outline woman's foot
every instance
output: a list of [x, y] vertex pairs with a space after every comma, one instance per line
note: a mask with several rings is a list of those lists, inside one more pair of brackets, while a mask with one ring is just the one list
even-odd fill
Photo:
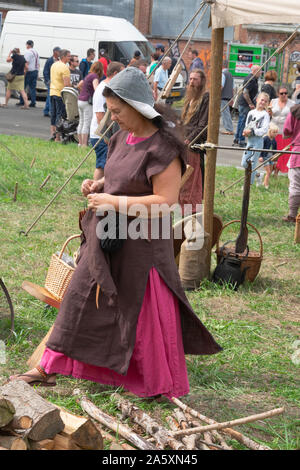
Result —
[[38, 385], [47, 387], [56, 385], [56, 374], [48, 374], [39, 366], [37, 366], [37, 367], [23, 374], [19, 374], [11, 376], [10, 375], [9, 381], [22, 380], [32, 386], [34, 385]]
[[288, 215], [284, 217], [283, 216], [282, 221], [289, 223], [291, 223], [295, 224], [296, 222], [296, 218], [289, 215]]

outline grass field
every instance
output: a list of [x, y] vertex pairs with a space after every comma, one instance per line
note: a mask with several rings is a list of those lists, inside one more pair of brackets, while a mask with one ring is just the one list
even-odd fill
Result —
[[[293, 244], [294, 226], [284, 224], [280, 219], [287, 213], [288, 179], [282, 176], [272, 180], [268, 192], [262, 187], [252, 187], [248, 220], [258, 229], [263, 241], [263, 260], [259, 274], [254, 283], [246, 283], [236, 292], [205, 280], [197, 291], [187, 293], [194, 310], [223, 348], [222, 352], [213, 356], [187, 356], [191, 393], [182, 399], [207, 416], [221, 422], [285, 406], [284, 415], [238, 427], [241, 432], [274, 449], [289, 450], [299, 448], [299, 441], [300, 365], [296, 357], [300, 318], [300, 245]], [[26, 231], [86, 153], [73, 144], [65, 146], [30, 138], [1, 136], [0, 141], [11, 149], [14, 155], [0, 146], [0, 210], [1, 215], [0, 238], [1, 242], [0, 273], [11, 295], [16, 313], [14, 335], [6, 336], [7, 319], [1, 320], [1, 336], [6, 346], [6, 363], [0, 364], [0, 384], [13, 373], [26, 371], [26, 361], [54, 321], [57, 311], [44, 305], [21, 289], [23, 279], [43, 285], [52, 253], [58, 251], [67, 237], [78, 232], [78, 212], [85, 206], [80, 191], [80, 185], [83, 178], [92, 176], [94, 166], [94, 154], [82, 167], [25, 238], [19, 231]], [[102, 409], [112, 414], [118, 414], [109, 387], [59, 376], [57, 386], [54, 390], [40, 389], [41, 393], [49, 400], [79, 414], [83, 413], [72, 394], [73, 388], [80, 388]], [[225, 223], [240, 218], [242, 199], [241, 183], [229, 190], [224, 198], [219, 192], [242, 175], [239, 169], [217, 166], [215, 205], [215, 211]], [[136, 398], [135, 402], [164, 423], [174, 406], [168, 402], [155, 403]], [[234, 224], [221, 237], [224, 242], [237, 235], [238, 225]], [[250, 249], [257, 250], [259, 246], [257, 234], [250, 231], [249, 240]], [[9, 314], [4, 297], [0, 291], [0, 317]], [[12, 199], [16, 181], [18, 184], [18, 194], [16, 203]], [[44, 188], [38, 189], [48, 175], [52, 175]], [[244, 448], [233, 440], [232, 445], [237, 449]], [[217, 263], [212, 253], [212, 269]], [[34, 157], [34, 166], [29, 168]]]

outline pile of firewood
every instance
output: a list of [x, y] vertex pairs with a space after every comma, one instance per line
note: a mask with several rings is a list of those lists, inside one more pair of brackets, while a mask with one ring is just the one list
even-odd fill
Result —
[[[274, 409], [270, 411], [222, 423], [218, 423], [187, 406], [178, 399], [174, 398], [172, 400], [177, 407], [173, 411], [172, 415], [167, 418], [168, 427], [163, 426], [134, 404], [117, 393], [113, 394], [121, 414], [118, 419], [111, 417], [98, 408], [86, 397], [80, 395], [80, 391], [75, 391], [79, 396], [78, 401], [85, 412], [95, 420], [99, 422], [105, 427], [117, 433], [119, 437], [124, 439], [135, 447], [122, 445], [124, 449], [160, 450], [164, 449], [183, 450], [234, 450], [225, 440], [238, 442], [252, 450], [270, 450], [270, 448], [260, 444], [232, 428], [234, 426], [273, 417], [284, 412], [284, 408]], [[139, 428], [140, 432], [134, 431], [128, 424], [129, 418], [135, 427]], [[119, 423], [126, 420], [127, 424]], [[102, 436], [107, 438], [107, 434]]]
[[71, 414], [66, 411], [59, 408], [41, 397], [36, 390], [23, 381], [19, 380], [8, 383], [0, 388], [0, 450], [96, 450], [103, 449], [103, 439], [100, 431], [91, 419]]
[[38, 392], [23, 381], [17, 380], [0, 387], [0, 450], [103, 450], [103, 440], [109, 441], [111, 450], [161, 450], [165, 449], [178, 450], [233, 450], [232, 443], [235, 440], [251, 450], [271, 450], [266, 446], [262, 445], [232, 428], [235, 426], [268, 418], [283, 413], [284, 408], [274, 409], [270, 411], [222, 423], [218, 423], [184, 404], [179, 399], [173, 398], [172, 402], [176, 405], [171, 415], [166, 418], [167, 423], [165, 426], [157, 422], [153, 418], [123, 396], [117, 393], [112, 394], [120, 413], [117, 417], [110, 416], [99, 408], [78, 390], [74, 390], [73, 394], [77, 396], [77, 400], [83, 411], [90, 417], [77, 416], [52, 404], [40, 396]]

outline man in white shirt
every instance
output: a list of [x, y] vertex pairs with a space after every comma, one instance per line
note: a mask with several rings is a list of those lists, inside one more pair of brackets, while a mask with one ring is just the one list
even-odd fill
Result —
[[169, 77], [168, 72], [172, 64], [172, 61], [170, 57], [165, 57], [162, 62], [161, 66], [156, 69], [154, 77], [153, 86], [153, 92], [155, 101], [157, 101], [159, 92], [163, 89]]
[[[101, 129], [101, 122], [106, 113], [105, 99], [102, 94], [106, 84], [119, 72], [124, 69], [124, 65], [119, 62], [109, 62], [107, 69], [107, 78], [99, 83], [93, 95], [93, 115], [90, 128], [90, 141], [93, 147], [97, 142], [102, 132], [104, 132], [106, 127], [105, 125], [106, 121], [102, 122], [103, 126]], [[98, 180], [104, 176], [104, 168], [107, 156], [108, 140], [105, 142], [103, 138], [95, 148], [96, 158], [96, 166], [93, 179]]]
[[[24, 53], [24, 57], [28, 66], [27, 69], [24, 86], [26, 91], [27, 86], [29, 88], [30, 98], [31, 102], [29, 106], [32, 107], [36, 107], [36, 87], [40, 62], [39, 55], [35, 49], [33, 48], [34, 44], [32, 40], [28, 40], [26, 43], [26, 52]], [[17, 105], [23, 106], [24, 102], [22, 97], [20, 97], [20, 101]]]

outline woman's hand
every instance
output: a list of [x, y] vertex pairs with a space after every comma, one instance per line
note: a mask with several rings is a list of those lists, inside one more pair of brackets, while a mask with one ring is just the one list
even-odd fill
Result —
[[92, 193], [87, 196], [88, 202], [88, 209], [97, 210], [101, 205], [103, 208], [103, 210], [107, 210], [112, 209], [112, 197], [110, 194], [104, 193], [96, 194], [98, 193]]
[[86, 196], [91, 193], [95, 193], [99, 192], [103, 189], [104, 183], [103, 177], [101, 180], [94, 180], [88, 179], [84, 180], [81, 187], [81, 191], [84, 196]]

